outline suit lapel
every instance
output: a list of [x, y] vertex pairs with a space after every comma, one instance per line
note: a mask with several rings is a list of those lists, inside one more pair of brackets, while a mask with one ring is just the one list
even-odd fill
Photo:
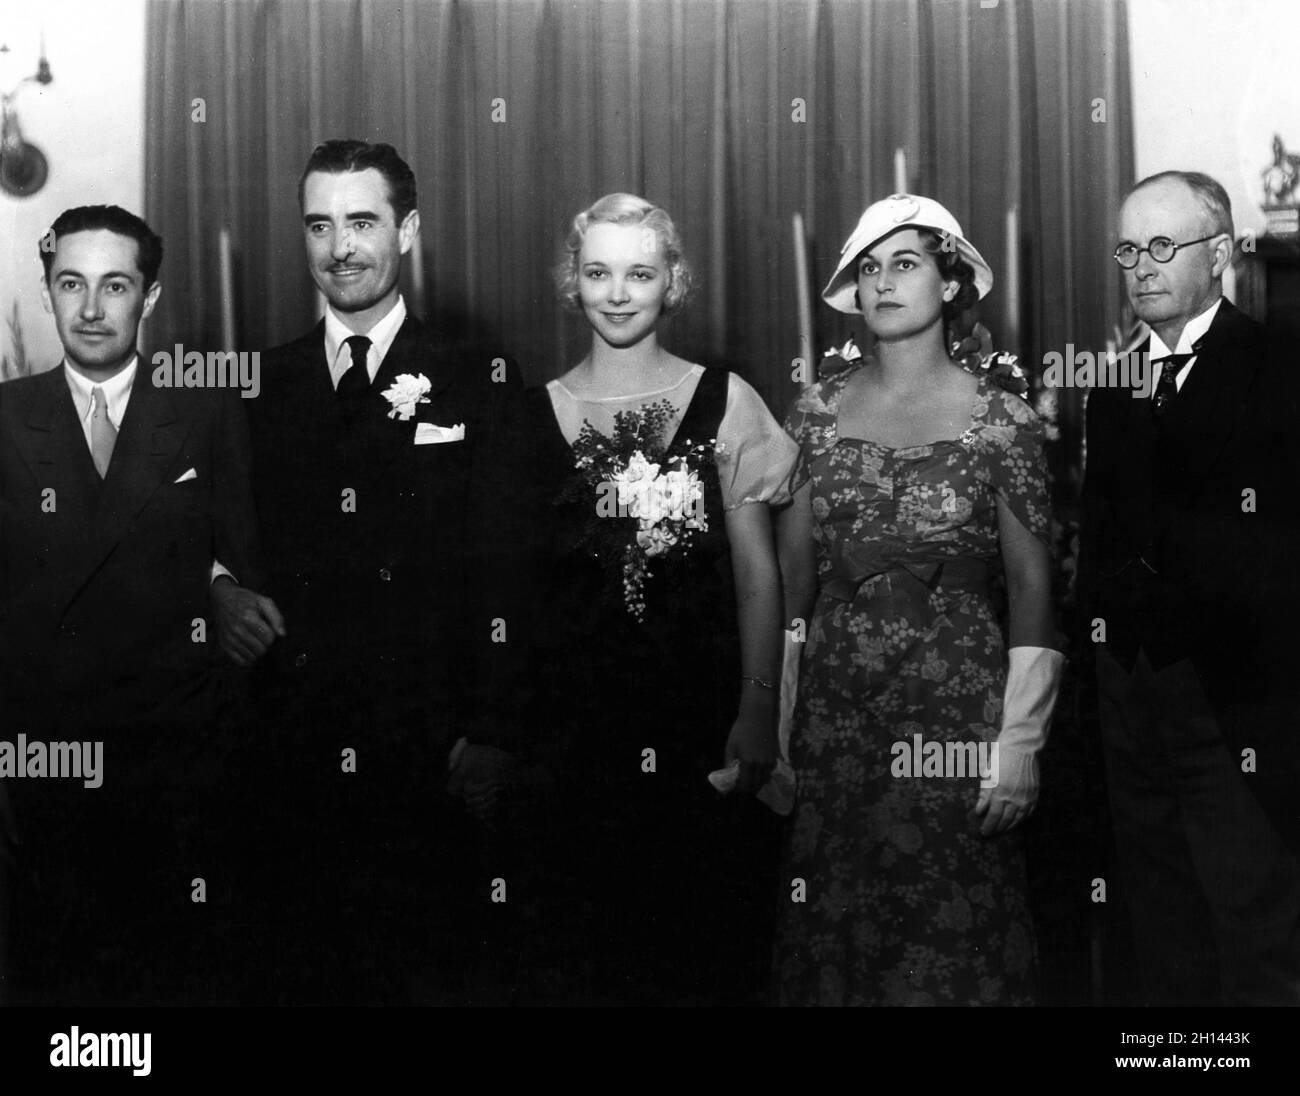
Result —
[[39, 386], [27, 415], [25, 427], [14, 440], [35, 481], [38, 493], [53, 490], [52, 501], [58, 512], [71, 520], [71, 527], [80, 530], [81, 534], [60, 537], [54, 547], [48, 573], [52, 576], [65, 576], [77, 563], [92, 529], [102, 485], [92, 460], [62, 366], [40, 375]]
[[40, 488], [52, 487], [57, 491], [56, 500], [72, 501], [82, 512], [91, 513], [98, 479], [62, 366], [40, 375], [40, 385], [26, 417], [26, 431], [14, 440]]
[[165, 390], [154, 387], [143, 370], [138, 370], [99, 498], [92, 536], [74, 578], [70, 593], [73, 597], [117, 545], [127, 527], [144, 508], [166, 477], [189, 434], [192, 425], [178, 418], [170, 394]]
[[1195, 362], [1165, 423], [1161, 423], [1158, 450], [1162, 455], [1164, 473], [1174, 478], [1171, 504], [1160, 517], [1162, 526], [1191, 502], [1222, 455], [1237, 426], [1238, 414], [1247, 401], [1258, 369], [1258, 355], [1252, 351], [1257, 335], [1253, 324], [1225, 299], [1200, 344]]
[[[372, 386], [372, 391], [378, 394], [392, 384], [400, 373], [422, 374], [428, 378], [431, 386], [428, 397], [432, 403], [454, 377], [455, 366], [444, 354], [438, 354], [435, 340], [419, 321], [408, 315], [389, 349]], [[387, 412], [388, 404], [385, 399], [384, 405]]]
[[[367, 477], [379, 477], [413, 444], [417, 422], [432, 421], [431, 414], [436, 408], [439, 395], [454, 378], [455, 364], [447, 355], [438, 354], [433, 340], [418, 321], [408, 314], [383, 360], [352, 430], [345, 433], [345, 452], [352, 467], [362, 467]], [[392, 405], [382, 394], [404, 373], [425, 376], [430, 381], [429, 404], [418, 405], [415, 416], [405, 421], [387, 417]]]
[[310, 413], [332, 414], [335, 406], [335, 393], [325, 352], [325, 323], [323, 318], [308, 335], [299, 343], [297, 359], [300, 367], [300, 376], [293, 378], [295, 386], [301, 385], [301, 393]]

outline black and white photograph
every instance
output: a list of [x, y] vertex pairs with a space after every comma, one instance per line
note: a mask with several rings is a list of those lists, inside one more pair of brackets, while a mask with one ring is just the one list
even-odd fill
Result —
[[1300, 83], [1300, 6], [1278, 0], [4, 0], [0, 23], [0, 1017], [39, 1079], [69, 1071], [167, 1079], [205, 1035], [318, 1018], [372, 1040], [398, 1015], [409, 1031], [503, 1009], [501, 1034], [574, 1010], [636, 1009], [651, 1028], [726, 1009], [714, 1031], [783, 1032], [786, 1007], [876, 1007], [877, 1054], [935, 1053], [920, 1006], [946, 1031], [1008, 1006], [1037, 1033], [1074, 1017], [1069, 1053], [1097, 1075], [1259, 1071], [1278, 1009], [1300, 1005]]

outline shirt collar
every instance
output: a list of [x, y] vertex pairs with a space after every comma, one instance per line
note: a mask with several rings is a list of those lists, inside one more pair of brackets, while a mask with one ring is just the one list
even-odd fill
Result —
[[[366, 360], [367, 370], [372, 382], [407, 315], [404, 299], [400, 294], [396, 302], [389, 312], [368, 331], [363, 334], [372, 341]], [[325, 351], [332, 378], [335, 385], [351, 365], [350, 349], [343, 344], [356, 333], [347, 328], [331, 306], [327, 306], [325, 317]]]
[[1192, 319], [1185, 325], [1175, 350], [1171, 351], [1155, 331], [1151, 330], [1151, 339], [1149, 353], [1152, 360], [1168, 356], [1172, 353], [1191, 354], [1193, 345], [1202, 339], [1211, 325], [1224, 298], [1220, 297], [1208, 309]]
[[63, 364], [64, 374], [80, 419], [87, 419], [91, 413], [93, 403], [92, 394], [94, 387], [102, 388], [106, 400], [108, 417], [115, 427], [120, 427], [130, 396], [131, 390], [137, 371], [139, 357], [136, 353], [127, 366], [105, 382], [98, 384], [76, 370], [64, 359]]

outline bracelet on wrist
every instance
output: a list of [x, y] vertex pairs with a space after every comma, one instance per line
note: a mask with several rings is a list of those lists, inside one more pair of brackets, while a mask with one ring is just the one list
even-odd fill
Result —
[[775, 686], [771, 682], [759, 677], [751, 675], [742, 675], [742, 683], [749, 683], [768, 690], [773, 690]]

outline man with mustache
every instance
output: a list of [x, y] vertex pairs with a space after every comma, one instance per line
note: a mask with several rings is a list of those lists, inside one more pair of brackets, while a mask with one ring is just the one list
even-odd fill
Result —
[[[137, 351], [138, 328], [159, 299], [162, 241], [140, 218], [115, 206], [85, 206], [63, 211], [40, 243], [43, 303], [53, 317], [65, 353], [59, 367], [0, 385], [0, 736], [50, 743], [102, 744], [102, 762], [93, 779], [41, 778], [32, 770], [30, 744], [21, 774], [7, 782], [17, 828], [21, 874], [10, 950], [14, 1003], [118, 1005], [204, 1002], [212, 991], [204, 963], [220, 950], [211, 928], [220, 917], [224, 874], [210, 839], [219, 761], [214, 742], [220, 662], [206, 632], [213, 559], [255, 584], [247, 425], [234, 389], [158, 388]], [[0, 862], [6, 859], [4, 792], [0, 787]]]
[[[266, 980], [250, 996], [290, 1003], [450, 1003], [465, 999], [465, 959], [491, 910], [492, 873], [478, 874], [469, 812], [489, 813], [511, 765], [501, 724], [492, 722], [478, 656], [491, 660], [494, 613], [480, 595], [498, 569], [484, 516], [505, 507], [502, 491], [488, 479], [494, 451], [521, 382], [501, 358], [459, 352], [409, 314], [398, 285], [401, 265], [420, 231], [414, 174], [391, 146], [334, 139], [313, 151], [298, 186], [309, 272], [328, 304], [324, 319], [303, 337], [263, 355], [263, 388], [251, 411], [257, 507], [269, 579], [263, 593], [283, 610], [284, 635], [257, 596], [220, 577], [221, 597], [231, 600], [227, 649], [236, 660], [255, 664], [254, 697], [264, 729], [256, 749], [272, 751], [270, 769], [252, 776], [271, 839], [259, 885], [269, 946], [258, 948]], [[505, 679], [492, 682], [498, 694], [510, 692]]]
[[1199, 173], [1169, 171], [1140, 181], [1129, 192], [1120, 211], [1116, 257], [1132, 309], [1152, 330], [1140, 348], [1155, 369], [1154, 390], [1098, 389], [1089, 395], [1080, 569], [1081, 616], [1096, 645], [1101, 727], [1121, 879], [1134, 928], [1146, 1004], [1300, 1004], [1300, 693], [1293, 661], [1297, 598], [1296, 425], [1300, 418], [1294, 365], [1264, 330], [1222, 297], [1222, 280], [1235, 247], [1229, 201], [1220, 183]]

